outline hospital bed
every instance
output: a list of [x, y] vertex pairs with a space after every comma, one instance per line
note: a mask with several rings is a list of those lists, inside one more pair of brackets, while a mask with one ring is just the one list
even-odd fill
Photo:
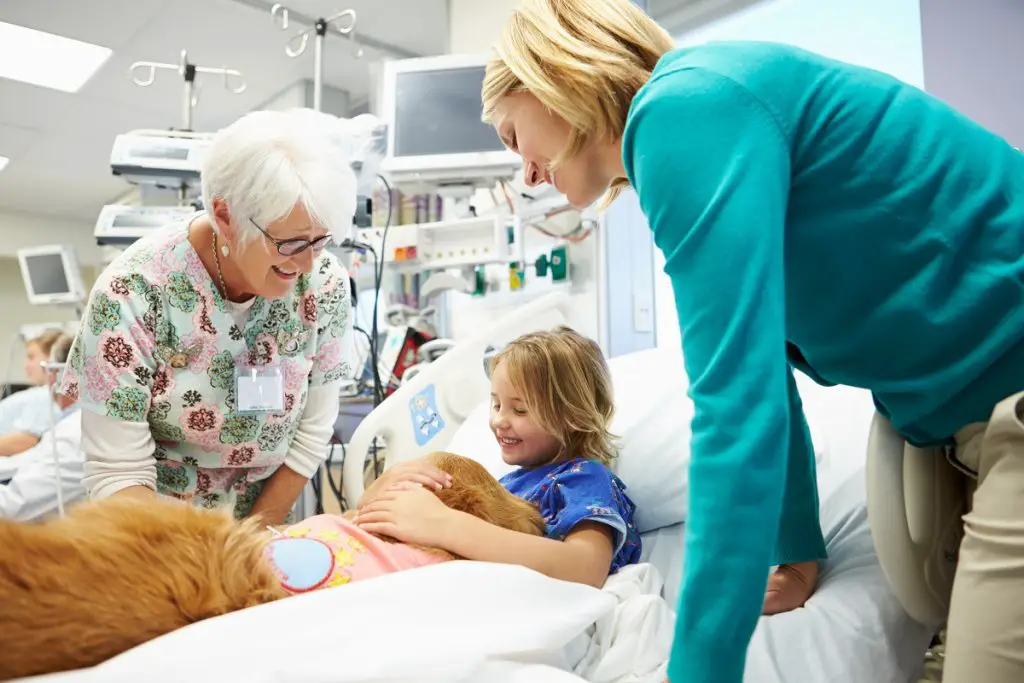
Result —
[[[642, 563], [611, 577], [604, 590], [552, 580], [524, 568], [477, 562], [452, 562], [297, 597], [196, 624], [135, 649], [94, 669], [44, 678], [55, 683], [180, 680], [185, 671], [250, 683], [343, 681], [476, 681], [548, 683], [591, 681], [614, 683], [663, 680], [682, 565], [689, 452], [689, 422], [692, 414], [679, 352], [650, 350], [610, 360], [618, 410], [612, 431], [620, 437], [621, 454], [616, 467], [638, 507], [636, 520], [644, 543]], [[804, 609], [761, 620], [749, 649], [745, 683], [907, 683], [914, 680], [934, 629], [914, 621], [892, 594], [874, 550], [865, 509], [864, 462], [873, 409], [868, 395], [852, 390], [820, 388], [801, 376], [799, 382], [818, 460], [822, 523], [830, 554], [818, 590]], [[477, 459], [497, 476], [507, 471], [488, 427], [489, 387], [481, 357], [521, 333], [572, 321], [568, 298], [557, 295], [533, 303], [433, 362], [366, 418], [350, 443], [344, 483], [346, 495], [354, 501], [362, 491], [362, 454], [376, 434], [387, 440], [388, 465], [434, 450], [451, 450]]]

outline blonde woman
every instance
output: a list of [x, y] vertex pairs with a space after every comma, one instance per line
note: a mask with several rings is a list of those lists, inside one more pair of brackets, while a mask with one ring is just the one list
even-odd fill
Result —
[[[973, 509], [968, 513], [949, 619], [945, 682], [1011, 683], [1024, 678], [1024, 425], [1024, 154], [936, 99], [885, 74], [777, 44], [717, 43], [676, 50], [669, 35], [628, 0], [524, 0], [501, 33], [483, 85], [484, 114], [509, 147], [523, 156], [527, 184], [552, 183], [580, 208], [630, 186], [635, 190], [671, 277], [695, 409], [685, 573], [670, 674], [679, 683], [740, 683], [749, 640], [762, 609], [791, 608], [809, 596], [825, 549], [818, 521], [812, 450], [792, 372], [797, 368], [824, 384], [844, 384], [871, 389], [879, 410], [910, 443], [945, 445], [979, 481]], [[769, 565], [798, 562], [771, 579], [783, 599], [764, 594]]]
[[19, 454], [37, 445], [43, 433], [50, 428], [50, 408], [53, 401], [50, 387], [46, 385], [47, 375], [44, 365], [56, 342], [63, 336], [59, 330], [49, 330], [25, 342], [25, 375], [32, 387], [18, 392], [0, 401], [0, 457]]
[[[56, 515], [63, 506], [71, 506], [86, 496], [83, 481], [83, 460], [81, 450], [81, 415], [75, 402], [68, 397], [58, 395], [53, 397], [56, 404], [54, 424], [43, 431], [37, 444], [26, 452], [26, 459], [18, 468], [9, 482], [0, 487], [0, 518], [22, 521], [35, 521]], [[74, 339], [68, 335], [58, 334], [44, 362], [66, 363]], [[60, 370], [46, 370], [47, 391], [52, 392], [60, 381]]]
[[513, 531], [448, 508], [421, 484], [421, 463], [395, 466], [378, 484], [368, 489], [359, 503], [355, 522], [368, 531], [387, 535], [408, 543], [441, 548], [470, 560], [519, 564], [558, 579], [601, 587], [611, 573], [640, 559], [641, 541], [633, 521], [635, 506], [622, 483], [609, 467], [616, 453], [609, 427], [614, 410], [610, 373], [597, 344], [569, 328], [520, 336], [505, 347], [491, 360], [491, 426], [505, 462], [517, 468], [499, 481], [511, 493], [536, 505], [547, 523], [546, 538]]

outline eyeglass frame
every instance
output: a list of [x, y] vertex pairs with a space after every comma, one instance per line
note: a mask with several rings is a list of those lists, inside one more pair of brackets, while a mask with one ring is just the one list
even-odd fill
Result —
[[[280, 255], [291, 258], [298, 255], [311, 248], [317, 253], [322, 252], [326, 245], [333, 240], [333, 235], [330, 231], [312, 241], [299, 238], [293, 238], [280, 240], [271, 235], [252, 218], [250, 216], [249, 220], [264, 236], [269, 241], [273, 244]], [[296, 251], [291, 253], [283, 253], [282, 247], [288, 244], [295, 244], [304, 245]]]

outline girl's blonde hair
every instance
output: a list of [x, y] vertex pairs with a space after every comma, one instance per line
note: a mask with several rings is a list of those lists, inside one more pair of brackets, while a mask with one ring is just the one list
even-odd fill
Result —
[[[675, 46], [670, 35], [630, 0], [523, 0], [506, 24], [494, 49], [495, 54], [487, 66], [482, 89], [483, 119], [490, 123], [499, 99], [516, 92], [530, 92], [549, 110], [566, 121], [571, 130], [567, 146], [551, 163], [552, 170], [581, 151], [592, 140], [618, 140], [622, 136], [630, 106], [637, 92], [648, 80], [658, 60]], [[611, 203], [628, 185], [627, 179], [616, 179], [612, 184], [603, 204]]]
[[500, 365], [505, 367], [510, 382], [521, 393], [528, 410], [542, 429], [556, 437], [562, 445], [560, 458], [582, 457], [610, 465], [617, 453], [614, 436], [609, 429], [614, 412], [613, 389], [607, 364], [597, 344], [567, 327], [560, 327], [555, 330], [531, 333], [515, 339], [492, 358], [490, 366], [492, 372]]

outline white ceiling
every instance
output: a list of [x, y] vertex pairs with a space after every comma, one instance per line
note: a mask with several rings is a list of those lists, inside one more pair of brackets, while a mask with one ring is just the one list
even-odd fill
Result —
[[[10, 157], [10, 165], [0, 173], [0, 212], [48, 216], [69, 221], [92, 223], [103, 205], [126, 193], [128, 185], [110, 174], [109, 155], [115, 135], [132, 129], [182, 127], [182, 79], [174, 71], [158, 71], [153, 85], [144, 88], [133, 84], [128, 67], [138, 60], [177, 63], [181, 49], [187, 49], [189, 61], [201, 66], [226, 67], [242, 71], [248, 87], [240, 96], [229, 93], [217, 77], [199, 76], [199, 99], [193, 128], [212, 131], [268, 101], [298, 81], [313, 77], [312, 39], [305, 54], [293, 59], [283, 53], [287, 40], [302, 27], [294, 22], [286, 33], [275, 25], [268, 10], [271, 3], [258, 0], [0, 0], [0, 20], [108, 47], [115, 53], [79, 93], [71, 94], [0, 79], [0, 156]], [[325, 16], [348, 7], [357, 11], [356, 41], [364, 34], [369, 44], [382, 41], [400, 48], [398, 56], [444, 53], [448, 29], [446, 0], [294, 0], [284, 4], [309, 17]], [[366, 46], [359, 60], [348, 40], [332, 34], [325, 42], [324, 84], [349, 92], [353, 102], [367, 98], [370, 65], [386, 56], [381, 50]]]

